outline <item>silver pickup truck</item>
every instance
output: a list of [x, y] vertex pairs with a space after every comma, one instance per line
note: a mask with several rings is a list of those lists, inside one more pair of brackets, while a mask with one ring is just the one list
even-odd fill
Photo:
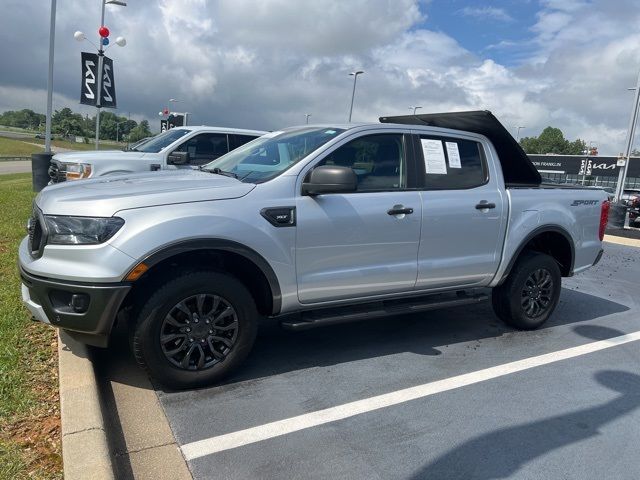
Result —
[[19, 248], [23, 301], [36, 319], [68, 331], [75, 339], [105, 347], [116, 320], [129, 322], [135, 358], [162, 384], [179, 388], [210, 384], [235, 370], [251, 350], [260, 318], [277, 317], [284, 328], [299, 330], [343, 322], [464, 305], [491, 299], [497, 316], [515, 328], [532, 329], [541, 326], [554, 311], [560, 295], [562, 280], [599, 262], [609, 205], [605, 191], [542, 185], [539, 174], [514, 139], [489, 111], [382, 118], [381, 123], [294, 127], [262, 136], [196, 171], [160, 172], [74, 182], [46, 187], [36, 198], [26, 237]]
[[78, 180], [103, 176], [172, 169], [192, 169], [216, 159], [234, 149], [266, 133], [262, 131], [206, 126], [187, 126], [174, 128], [164, 132], [127, 151], [113, 150], [105, 150], [59, 153], [53, 156], [49, 170], [50, 184], [71, 180]]

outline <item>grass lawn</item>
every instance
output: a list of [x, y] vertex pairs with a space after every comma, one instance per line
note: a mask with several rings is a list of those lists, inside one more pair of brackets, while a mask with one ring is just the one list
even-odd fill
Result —
[[[44, 140], [41, 139], [29, 138], [22, 140], [4, 137], [0, 137], [0, 156], [29, 156], [33, 153], [43, 152], [44, 147]], [[73, 150], [80, 150], [82, 151], [95, 150], [95, 145], [93, 141], [87, 144], [56, 139], [52, 141], [52, 146]], [[120, 150], [124, 148], [125, 144], [119, 144], [115, 142], [105, 141], [100, 141], [100, 150]], [[42, 147], [37, 146], [42, 144]]]
[[[54, 139], [51, 145], [68, 149], [86, 151], [91, 150], [95, 150], [95, 143], [93, 139], [88, 143], [80, 143], [63, 140]], [[100, 150], [122, 150], [126, 145], [110, 141], [100, 140]], [[40, 144], [44, 146], [44, 140], [35, 138], [28, 141], [31, 142]]]
[[62, 478], [56, 334], [54, 329], [31, 321], [27, 312], [21, 304], [20, 282], [16, 264], [18, 243], [25, 234], [25, 223], [30, 214], [33, 196], [30, 174], [0, 175], [0, 276], [2, 280], [0, 284], [0, 479], [41, 478]]
[[0, 137], [0, 156], [29, 156], [33, 153], [43, 152], [43, 148], [25, 142], [20, 140], [4, 137]]

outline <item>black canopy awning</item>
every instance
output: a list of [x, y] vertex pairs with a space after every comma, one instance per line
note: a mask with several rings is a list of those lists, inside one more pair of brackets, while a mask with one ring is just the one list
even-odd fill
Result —
[[505, 183], [511, 185], [539, 185], [542, 181], [539, 173], [522, 148], [508, 131], [490, 111], [467, 111], [462, 112], [438, 113], [400, 116], [380, 117], [380, 122], [429, 126], [465, 131], [484, 135], [492, 142], [497, 152], [502, 168]]

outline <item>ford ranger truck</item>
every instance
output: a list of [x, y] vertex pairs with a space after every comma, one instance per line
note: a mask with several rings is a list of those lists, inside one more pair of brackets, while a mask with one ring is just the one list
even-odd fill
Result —
[[260, 319], [275, 317], [285, 329], [302, 330], [344, 322], [419, 312], [491, 300], [496, 315], [518, 329], [537, 329], [551, 316], [559, 300], [562, 278], [584, 271], [600, 260], [609, 204], [604, 190], [546, 185], [519, 145], [489, 111], [382, 118], [378, 124], [306, 125], [269, 133], [196, 170], [169, 171], [98, 179], [49, 186], [35, 198], [27, 236], [20, 244], [19, 255], [23, 302], [37, 320], [65, 330], [73, 337], [91, 345], [106, 346], [115, 322], [128, 322], [135, 359], [160, 383], [177, 389], [212, 384], [239, 367], [253, 346]]
[[173, 128], [137, 144], [127, 151], [113, 150], [103, 150], [59, 153], [53, 156], [49, 168], [50, 184], [71, 180], [77, 180], [102, 176], [172, 169], [195, 169], [266, 133], [262, 131], [203, 126], [186, 126]]

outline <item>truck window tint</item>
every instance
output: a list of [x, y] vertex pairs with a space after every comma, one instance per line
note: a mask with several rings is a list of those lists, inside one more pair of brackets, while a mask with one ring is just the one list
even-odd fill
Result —
[[319, 165], [333, 165], [351, 167], [357, 175], [358, 181], [358, 191], [384, 191], [405, 188], [405, 174], [406, 170], [404, 157], [403, 138], [402, 134], [382, 134], [362, 137], [352, 141], [336, 150], [323, 160]]
[[188, 152], [191, 165], [201, 165], [209, 162], [227, 153], [228, 152], [227, 135], [219, 133], [202, 133], [191, 138], [178, 147], [175, 151]]
[[229, 150], [233, 150], [259, 137], [255, 136], [233, 134], [229, 134]]
[[[443, 137], [435, 137], [420, 135], [421, 139], [437, 140], [441, 141], [446, 161], [446, 174], [425, 173], [425, 188], [435, 190], [449, 190], [474, 188], [485, 184], [488, 178], [486, 164], [481, 144], [474, 141]], [[450, 158], [451, 153], [455, 154], [456, 148], [459, 155], [459, 165], [455, 158]], [[424, 159], [424, 152], [420, 149], [419, 158]]]

